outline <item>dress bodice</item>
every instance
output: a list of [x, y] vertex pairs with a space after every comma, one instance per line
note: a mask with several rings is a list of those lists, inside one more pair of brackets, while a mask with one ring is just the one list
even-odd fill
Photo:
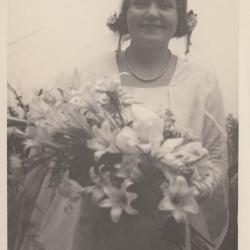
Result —
[[[177, 62], [172, 61], [173, 73], [168, 81], [156, 85], [148, 83], [144, 85], [139, 83], [130, 83], [122, 86], [125, 92], [146, 107], [157, 113], [161, 112], [168, 107], [176, 117], [176, 126], [178, 130], [189, 128], [199, 137], [204, 147], [208, 149], [210, 153], [210, 159], [216, 166], [221, 176], [220, 184], [213, 197], [208, 201], [201, 205], [205, 214], [197, 216], [192, 220], [199, 230], [219, 244], [226, 231], [225, 226], [227, 219], [227, 214], [226, 210], [228, 202], [227, 195], [227, 157], [225, 120], [223, 102], [219, 85], [216, 77], [212, 71], [208, 69], [184, 59], [174, 56]], [[105, 55], [100, 58], [96, 59], [86, 67], [79, 71], [79, 74], [89, 72], [90, 79], [94, 82], [98, 79], [107, 76], [119, 74], [119, 68], [115, 55]]]

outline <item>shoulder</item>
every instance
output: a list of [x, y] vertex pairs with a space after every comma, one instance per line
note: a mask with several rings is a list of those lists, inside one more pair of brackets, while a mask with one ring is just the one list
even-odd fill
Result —
[[204, 90], [210, 91], [215, 88], [218, 88], [218, 81], [215, 73], [211, 66], [205, 65], [200, 63], [194, 62], [188, 59], [179, 57], [178, 58], [175, 75], [175, 79], [178, 85], [179, 84], [186, 84], [190, 86], [193, 85], [198, 88], [200, 88]]
[[75, 86], [83, 85], [93, 81], [93, 83], [108, 76], [115, 75], [117, 71], [116, 66], [116, 60], [115, 53], [109, 53], [101, 54], [97, 56], [93, 57], [85, 58], [77, 62], [74, 67], [58, 73], [54, 80], [53, 88], [59, 88], [67, 90]]
[[110, 52], [102, 54], [101, 54], [97, 56], [87, 59], [83, 62], [80, 62], [77, 66], [77, 70], [80, 76], [86, 76], [91, 79], [98, 79], [115, 74], [116, 73], [116, 57], [114, 52]]

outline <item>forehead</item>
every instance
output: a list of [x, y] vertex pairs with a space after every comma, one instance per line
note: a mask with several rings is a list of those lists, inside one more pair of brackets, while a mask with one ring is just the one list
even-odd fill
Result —
[[165, 2], [174, 3], [179, 1], [176, 0], [128, 0], [127, 2], [131, 3], [139, 1], [142, 2]]
[[125, 0], [125, 5], [124, 7], [126, 8], [125, 6], [127, 5], [127, 9], [130, 5], [131, 4], [140, 2], [144, 2], [148, 4], [153, 3], [160, 4], [164, 3], [165, 4], [169, 4], [177, 7], [178, 9], [178, 6], [181, 1], [179, 0], [127, 0], [127, 1]]

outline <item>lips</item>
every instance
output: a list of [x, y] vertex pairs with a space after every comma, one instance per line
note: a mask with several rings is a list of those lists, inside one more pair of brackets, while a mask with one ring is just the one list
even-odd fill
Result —
[[163, 28], [163, 25], [159, 24], [151, 23], [144, 23], [146, 24], [141, 24], [140, 27], [145, 28]]

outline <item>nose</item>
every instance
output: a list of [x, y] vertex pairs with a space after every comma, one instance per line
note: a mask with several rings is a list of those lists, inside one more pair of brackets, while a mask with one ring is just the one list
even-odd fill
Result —
[[148, 7], [146, 15], [149, 17], [158, 17], [159, 14], [157, 5], [155, 4], [157, 3], [152, 2]]

